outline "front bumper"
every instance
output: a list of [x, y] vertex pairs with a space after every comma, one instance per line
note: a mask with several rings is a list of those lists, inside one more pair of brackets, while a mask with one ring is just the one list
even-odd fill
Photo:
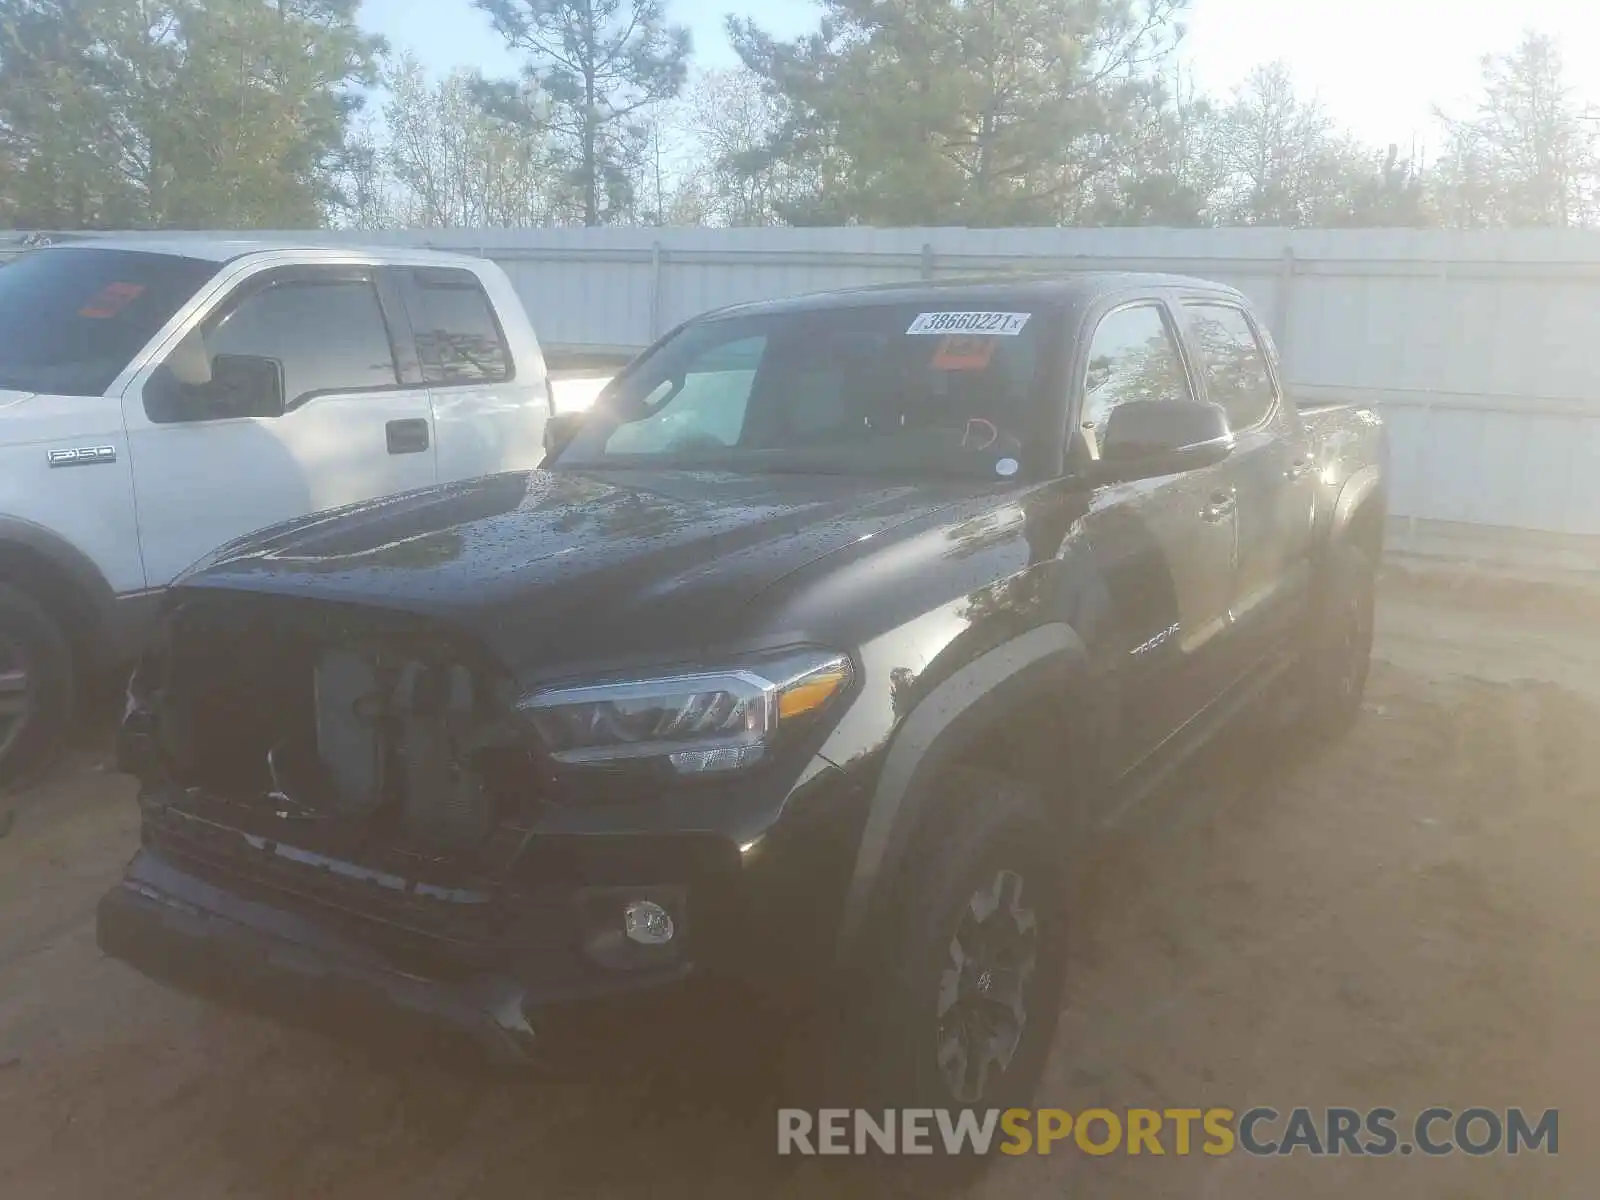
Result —
[[[828, 985], [838, 905], [844, 896], [863, 808], [860, 779], [828, 766], [787, 794], [793, 816], [746, 845], [738, 832], [638, 832], [644, 817], [671, 818], [670, 803], [630, 813], [623, 833], [617, 810], [596, 805], [556, 811], [505, 873], [505, 904], [437, 903], [391, 878], [388, 886], [350, 876], [354, 863], [321, 859], [319, 866], [263, 829], [251, 833], [234, 825], [235, 810], [211, 812], [167, 788], [142, 792], [143, 847], [98, 909], [98, 938], [103, 951], [163, 983], [358, 1042], [399, 1026], [412, 1047], [426, 1040], [470, 1044], [476, 1055], [504, 1065], [593, 1068], [621, 1054], [624, 1061], [732, 1011], [783, 1022]], [[679, 936], [669, 954], [618, 953], [621, 928], [612, 922], [623, 898], [657, 896], [679, 919]]]
[[373, 949], [294, 912], [241, 897], [189, 874], [147, 850], [132, 861], [122, 882], [100, 900], [96, 934], [102, 951], [169, 985], [298, 1026], [415, 1051], [426, 1045], [447, 1052], [462, 1048], [499, 1066], [556, 1065], [584, 1048], [593, 1030], [617, 1007], [666, 991], [681, 992], [690, 974], [688, 966], [642, 979], [618, 977], [598, 985], [553, 987], [541, 992], [508, 975], [484, 972], [451, 979], [429, 979], [398, 970]]

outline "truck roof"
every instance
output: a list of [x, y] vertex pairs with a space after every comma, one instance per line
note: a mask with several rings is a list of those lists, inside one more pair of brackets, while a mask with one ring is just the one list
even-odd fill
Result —
[[463, 266], [482, 262], [473, 256], [421, 248], [264, 238], [247, 238], [193, 235], [117, 235], [62, 242], [48, 249], [108, 249], [154, 253], [221, 263], [256, 254], [274, 252], [310, 252], [352, 256], [386, 262]]
[[1019, 273], [960, 278], [887, 283], [739, 304], [706, 315], [717, 317], [807, 311], [900, 303], [975, 304], [1000, 300], [1076, 306], [1109, 292], [1138, 287], [1188, 288], [1229, 295], [1243, 300], [1242, 294], [1225, 284], [1188, 276], [1143, 272], [1088, 271], [1067, 273], [1033, 274]]

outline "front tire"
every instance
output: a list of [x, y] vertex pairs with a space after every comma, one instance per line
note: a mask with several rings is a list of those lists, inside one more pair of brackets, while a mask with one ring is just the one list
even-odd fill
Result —
[[13, 789], [32, 780], [55, 760], [70, 729], [75, 699], [74, 666], [70, 643], [60, 626], [27, 593], [0, 583], [0, 789]]
[[930, 826], [915, 844], [880, 938], [876, 962], [861, 969], [876, 977], [865, 984], [870, 1018], [847, 1048], [873, 1107], [1002, 1109], [1029, 1106], [1046, 1061], [1058, 1019], [1067, 956], [1061, 840], [1029, 789], [996, 771], [963, 768], [950, 772]]

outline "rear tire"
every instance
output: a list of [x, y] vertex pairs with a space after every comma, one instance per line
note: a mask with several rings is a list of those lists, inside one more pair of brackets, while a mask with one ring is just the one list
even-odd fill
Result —
[[11, 790], [33, 780], [54, 762], [70, 730], [75, 700], [75, 674], [70, 642], [60, 626], [27, 593], [0, 583], [0, 789]]
[[1328, 561], [1320, 579], [1305, 656], [1300, 670], [1306, 725], [1317, 732], [1334, 735], [1347, 731], [1359, 714], [1369, 671], [1374, 632], [1376, 565], [1359, 547], [1341, 542], [1330, 548]]
[[[1029, 788], [995, 771], [961, 768], [946, 776], [928, 829], [915, 843], [889, 911], [874, 936], [872, 960], [856, 969], [862, 977], [838, 1049], [853, 1085], [849, 1104], [869, 1108], [1001, 1109], [1029, 1106], [1045, 1065], [1059, 1015], [1066, 960], [1065, 893], [1060, 838]], [[931, 1138], [937, 1157], [944, 1153], [936, 1125]]]

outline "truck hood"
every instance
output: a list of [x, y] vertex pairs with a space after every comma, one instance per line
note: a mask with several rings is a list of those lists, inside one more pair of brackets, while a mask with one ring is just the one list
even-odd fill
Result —
[[38, 393], [8, 389], [0, 389], [0, 410], [8, 408], [30, 399]]
[[469, 632], [511, 670], [522, 675], [574, 662], [679, 655], [731, 638], [753, 615], [746, 606], [764, 587], [832, 552], [928, 514], [972, 492], [971, 485], [950, 492], [919, 485], [815, 476], [747, 476], [707, 472], [555, 472], [535, 470], [446, 485], [307, 518], [233, 543], [180, 578], [178, 589], [231, 589], [380, 607], [444, 620]]

